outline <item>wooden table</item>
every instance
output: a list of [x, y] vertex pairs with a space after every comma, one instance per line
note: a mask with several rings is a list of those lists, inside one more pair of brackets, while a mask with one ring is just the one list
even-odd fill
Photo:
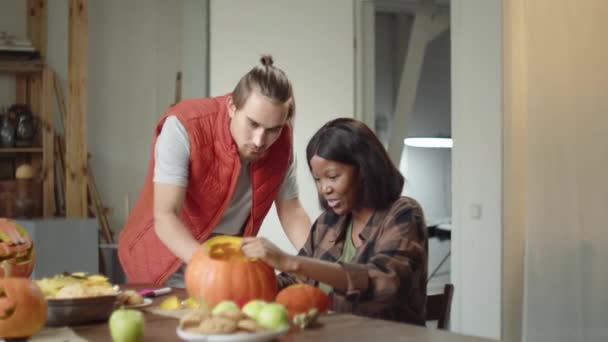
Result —
[[[281, 337], [278, 341], [312, 341], [316, 342], [331, 341], [416, 341], [439, 342], [488, 342], [493, 340], [468, 336], [427, 328], [411, 325], [367, 318], [348, 314], [331, 314], [320, 317], [318, 327], [301, 331], [294, 331]], [[144, 332], [144, 341], [181, 341], [176, 334], [178, 319], [153, 314], [144, 310], [146, 320]], [[107, 323], [100, 324], [71, 327], [78, 335], [90, 341], [111, 341]], [[173, 294], [177, 294], [181, 298], [185, 297], [183, 290], [176, 289]], [[166, 297], [156, 298], [154, 305]]]

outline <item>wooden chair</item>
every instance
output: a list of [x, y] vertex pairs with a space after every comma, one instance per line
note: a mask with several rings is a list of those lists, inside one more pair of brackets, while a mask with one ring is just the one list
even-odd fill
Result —
[[437, 328], [441, 330], [446, 330], [449, 326], [451, 307], [454, 289], [453, 285], [448, 283], [444, 286], [444, 290], [442, 294], [429, 295], [427, 296], [426, 313], [426, 321], [438, 321]]

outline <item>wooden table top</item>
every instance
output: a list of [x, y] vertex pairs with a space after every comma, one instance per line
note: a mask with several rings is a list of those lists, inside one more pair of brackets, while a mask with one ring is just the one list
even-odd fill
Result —
[[[468, 336], [406, 324], [373, 319], [347, 314], [328, 314], [320, 317], [318, 326], [301, 331], [293, 331], [279, 338], [278, 341], [313, 341], [317, 342], [328, 341], [418, 341], [441, 342], [488, 342], [493, 340]], [[175, 318], [157, 315], [143, 310], [146, 319], [144, 333], [144, 341], [181, 341], [175, 332], [179, 321]], [[71, 327], [78, 335], [90, 341], [111, 341], [107, 322], [96, 324]], [[185, 291], [178, 289], [174, 289], [172, 294], [176, 294], [181, 298], [186, 298]], [[163, 296], [154, 300], [154, 305], [167, 297]]]

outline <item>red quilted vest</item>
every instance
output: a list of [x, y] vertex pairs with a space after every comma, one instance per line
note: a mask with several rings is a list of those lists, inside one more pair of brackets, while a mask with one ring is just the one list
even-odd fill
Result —
[[[228, 95], [220, 97], [203, 99], [193, 99], [180, 102], [167, 111], [156, 126], [153, 146], [165, 120], [168, 115], [176, 115], [187, 131], [190, 145], [189, 181], [181, 214], [182, 220], [197, 241], [204, 242], [221, 218], [230, 201], [236, 185], [241, 166], [239, 155], [229, 130], [229, 116], [227, 110]], [[152, 153], [143, 189], [119, 236], [118, 253], [121, 264], [129, 282], [161, 284], [183, 264], [158, 238], [153, 227], [153, 189], [154, 147]], [[259, 230], [265, 216], [269, 210], [286, 174], [291, 153], [291, 129], [286, 125], [277, 141], [270, 147], [265, 156], [249, 164], [252, 189], [252, 209], [244, 230], [244, 236], [255, 236]]]

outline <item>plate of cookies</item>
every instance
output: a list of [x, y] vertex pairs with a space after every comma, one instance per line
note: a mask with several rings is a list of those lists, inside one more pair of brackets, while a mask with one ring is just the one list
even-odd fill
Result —
[[182, 317], [176, 331], [177, 335], [184, 341], [193, 342], [256, 342], [271, 341], [285, 334], [289, 331], [289, 326], [279, 330], [273, 330], [267, 329], [261, 326], [254, 320], [241, 313], [210, 314], [208, 310], [193, 310]]
[[271, 341], [288, 332], [288, 329], [274, 331], [270, 331], [254, 333], [239, 332], [228, 334], [202, 334], [189, 332], [178, 328], [177, 330], [177, 334], [182, 340], [190, 342], [260, 342]]

